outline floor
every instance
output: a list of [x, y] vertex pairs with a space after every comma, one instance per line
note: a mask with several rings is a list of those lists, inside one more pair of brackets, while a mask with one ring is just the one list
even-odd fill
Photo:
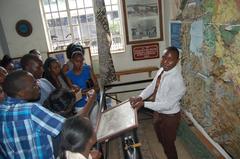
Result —
[[[164, 153], [162, 146], [158, 141], [152, 125], [152, 119], [150, 116], [141, 113], [139, 119], [139, 126], [137, 132], [139, 140], [140, 144], [141, 142], [141, 148], [140, 146], [142, 157], [144, 159], [167, 159]], [[109, 141], [109, 152], [108, 159], [124, 159], [122, 148], [121, 140], [120, 138], [116, 138], [114, 139]], [[176, 143], [177, 150], [179, 159], [191, 159], [193, 158], [186, 148], [185, 147], [180, 138], [177, 138]]]

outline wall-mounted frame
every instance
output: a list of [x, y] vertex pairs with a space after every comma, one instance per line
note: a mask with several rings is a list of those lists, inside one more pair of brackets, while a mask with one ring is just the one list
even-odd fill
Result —
[[[66, 50], [59, 50], [61, 51], [48, 52], [48, 57], [53, 57], [57, 59], [61, 64], [62, 67], [68, 60], [66, 56]], [[93, 65], [92, 60], [90, 47], [84, 47], [85, 54], [84, 55], [85, 63], [89, 65], [93, 68]]]
[[181, 38], [181, 28], [182, 24], [181, 21], [170, 21], [169, 26], [170, 30], [169, 31], [169, 35], [170, 45], [179, 48], [177, 49], [182, 49]]
[[19, 20], [16, 24], [15, 28], [17, 33], [21, 36], [24, 37], [30, 36], [32, 32], [32, 26], [30, 22], [26, 20]]
[[151, 59], [155, 58], [159, 58], [159, 43], [150, 43], [150, 44], [134, 45], [132, 47], [132, 56], [134, 61], [139, 60]]
[[162, 14], [162, 9], [161, 0], [123, 0], [124, 22], [125, 20], [126, 38], [127, 44], [134, 44], [143, 42], [147, 42], [158, 41], [163, 40], [163, 35]]
[[21, 69], [21, 64], [20, 63], [21, 57], [15, 57], [17, 58], [12, 58], [12, 61], [14, 65], [14, 69]]

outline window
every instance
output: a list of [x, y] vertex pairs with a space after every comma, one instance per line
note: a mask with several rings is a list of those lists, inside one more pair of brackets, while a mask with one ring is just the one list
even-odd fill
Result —
[[[95, 18], [94, 13], [93, 4], [91, 0], [41, 0], [43, 8], [45, 21], [47, 26], [47, 30], [49, 35], [49, 39], [52, 51], [62, 50], [65, 49], [68, 44], [75, 41], [79, 41], [85, 46], [90, 46], [92, 53], [97, 53], [97, 40]], [[112, 41], [111, 52], [120, 51], [124, 51], [124, 40], [122, 24], [122, 18], [120, 10], [120, 5], [119, 0], [105, 0], [105, 2], [110, 31], [112, 36]]]

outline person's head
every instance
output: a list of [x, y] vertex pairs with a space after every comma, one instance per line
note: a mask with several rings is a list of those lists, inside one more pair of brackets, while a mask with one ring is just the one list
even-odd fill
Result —
[[63, 127], [61, 142], [61, 146], [60, 147], [62, 152], [68, 151], [85, 154], [87, 150], [88, 152], [96, 142], [96, 134], [89, 119], [77, 115], [72, 117], [71, 117], [66, 120]]
[[5, 68], [0, 66], [0, 85], [2, 85], [3, 81], [4, 83], [5, 77], [6, 77], [8, 73], [6, 69]]
[[67, 46], [66, 53], [67, 58], [70, 59], [72, 58], [72, 54], [76, 51], [78, 51], [82, 53], [84, 56], [85, 51], [84, 53], [84, 49], [81, 44], [80, 46], [80, 43], [74, 42], [76, 43], [72, 43]]
[[165, 49], [164, 52], [164, 53], [161, 60], [161, 67], [163, 67], [164, 71], [168, 71], [175, 67], [177, 64], [179, 60], [179, 52], [177, 48], [175, 47], [169, 47]]
[[73, 69], [79, 71], [77, 70], [81, 70], [84, 62], [84, 56], [81, 52], [77, 51], [76, 51], [74, 52], [73, 53], [71, 59], [71, 60], [73, 64]]
[[14, 69], [14, 65], [11, 57], [7, 55], [4, 55], [4, 56], [1, 61], [0, 64], [0, 66], [4, 67], [7, 71], [9, 73], [13, 71]]
[[43, 64], [41, 60], [36, 56], [31, 54], [27, 54], [22, 57], [20, 62], [21, 64], [22, 69], [27, 71], [31, 73], [36, 79], [40, 79], [42, 77], [43, 71]]
[[7, 75], [4, 82], [3, 83], [2, 88], [3, 86], [3, 91], [5, 92], [7, 96], [15, 98], [17, 98], [29, 101], [34, 101], [39, 99], [40, 97], [40, 89], [38, 84], [36, 80], [32, 75], [32, 74], [26, 71], [22, 70], [17, 70]]
[[45, 107], [51, 111], [61, 115], [65, 117], [69, 117], [75, 114], [75, 109], [74, 105], [76, 100], [74, 93], [66, 89], [60, 88], [62, 89], [57, 89], [52, 92], [44, 103], [44, 107]]
[[42, 59], [42, 57], [40, 51], [36, 49], [33, 49], [29, 51], [29, 54], [37, 56], [41, 61]]
[[60, 75], [61, 71], [61, 66], [59, 62], [58, 63], [57, 59], [50, 57], [48, 57], [45, 61], [43, 66], [44, 70], [44, 72], [48, 72], [53, 75], [57, 76]]

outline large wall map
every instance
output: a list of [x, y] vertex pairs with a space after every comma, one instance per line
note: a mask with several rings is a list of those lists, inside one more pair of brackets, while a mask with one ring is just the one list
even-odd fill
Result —
[[178, 18], [182, 23], [181, 37], [182, 41], [183, 58], [182, 62], [183, 68], [183, 73], [187, 87], [187, 92], [183, 102], [184, 107], [193, 114], [194, 118], [198, 121], [211, 137], [218, 143], [234, 158], [240, 158], [240, 75], [240, 0], [194, 0], [191, 1], [191, 4], [185, 2], [185, 6]]

